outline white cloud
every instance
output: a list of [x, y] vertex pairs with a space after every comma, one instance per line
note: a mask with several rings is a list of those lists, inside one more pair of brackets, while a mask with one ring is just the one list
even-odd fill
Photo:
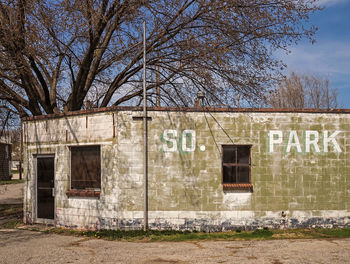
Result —
[[334, 73], [341, 74], [345, 74], [350, 76], [350, 43], [341, 42], [335, 41], [329, 41], [321, 43], [317, 43], [313, 45], [309, 44], [305, 44], [293, 47], [291, 50], [291, 54], [282, 56], [284, 60], [290, 68], [298, 69], [298, 71], [313, 72], [325, 75]]
[[[289, 71], [294, 71], [300, 74], [314, 75], [322, 77], [327, 77], [331, 82], [331, 86], [337, 88], [339, 93], [339, 100], [343, 107], [350, 108], [350, 43], [346, 42], [332, 40], [312, 45], [310, 44], [301, 44], [292, 48], [291, 50], [291, 54], [287, 55], [279, 53], [278, 57], [282, 59], [287, 65]], [[288, 76], [288, 71], [286, 73]]]
[[332, 6], [338, 4], [344, 3], [348, 0], [318, 0], [317, 3], [320, 6]]

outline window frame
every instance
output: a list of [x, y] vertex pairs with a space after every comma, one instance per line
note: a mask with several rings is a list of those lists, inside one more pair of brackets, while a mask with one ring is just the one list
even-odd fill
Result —
[[[66, 193], [67, 197], [72, 197], [76, 196], [77, 197], [84, 197], [99, 198], [101, 193], [102, 185], [102, 150], [101, 145], [97, 145], [96, 144], [92, 145], [76, 145], [68, 146], [69, 148], [69, 154], [70, 174], [69, 185], [69, 189]], [[72, 186], [72, 149], [75, 148], [85, 148], [92, 147], [97, 147], [99, 148], [99, 152], [100, 172], [100, 187], [98, 188], [94, 188], [88, 189], [90, 188], [80, 189], [73, 189]]]
[[[224, 191], [228, 190], [240, 190], [253, 192], [253, 187], [251, 179], [251, 169], [252, 145], [250, 144], [223, 144], [222, 147], [221, 168], [222, 166], [222, 183], [223, 189]], [[234, 167], [236, 171], [236, 182], [234, 183], [224, 182], [224, 169], [225, 165], [227, 167]], [[224, 162], [224, 151], [225, 147], [234, 147], [235, 149], [235, 162], [233, 163]], [[249, 154], [248, 163], [238, 163], [238, 148], [241, 147], [247, 147], [249, 150]], [[248, 177], [249, 181], [247, 182], [242, 183], [238, 182], [239, 175], [238, 171], [239, 167], [247, 167], [248, 169]]]

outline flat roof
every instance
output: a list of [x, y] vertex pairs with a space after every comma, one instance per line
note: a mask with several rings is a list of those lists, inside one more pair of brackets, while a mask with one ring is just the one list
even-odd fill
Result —
[[[147, 111], [160, 111], [183, 112], [230, 112], [243, 113], [248, 112], [283, 113], [313, 113], [346, 114], [350, 114], [350, 109], [301, 109], [279, 108], [233, 108], [211, 107], [196, 107], [198, 108], [190, 107], [147, 107]], [[125, 106], [110, 106], [112, 107], [96, 108], [86, 110], [82, 110], [66, 112], [45, 115], [26, 117], [22, 118], [23, 121], [29, 121], [51, 119], [56, 118], [73, 116], [80, 115], [84, 115], [93, 113], [97, 113], [117, 111], [143, 111], [143, 107]]]

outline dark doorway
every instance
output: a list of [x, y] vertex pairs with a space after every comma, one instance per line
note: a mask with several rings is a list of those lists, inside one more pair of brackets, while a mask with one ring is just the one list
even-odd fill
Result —
[[50, 219], [54, 219], [54, 157], [37, 157], [37, 218]]

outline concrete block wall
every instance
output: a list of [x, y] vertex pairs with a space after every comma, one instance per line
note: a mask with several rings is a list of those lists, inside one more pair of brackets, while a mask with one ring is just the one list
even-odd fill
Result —
[[[239, 228], [252, 229], [263, 226], [274, 227], [300, 227], [313, 226], [339, 227], [350, 226], [350, 114], [297, 112], [282, 113], [272, 112], [240, 112], [150, 111], [149, 132], [149, 220], [151, 228], [168, 229], [226, 230]], [[143, 112], [123, 109], [65, 117], [58, 117], [26, 121], [24, 125], [26, 158], [25, 174], [27, 178], [25, 198], [26, 222], [35, 222], [35, 157], [39, 154], [55, 154], [55, 187], [56, 225], [84, 229], [116, 228], [127, 229], [141, 228], [143, 223], [143, 121], [132, 117], [141, 117]], [[99, 198], [69, 197], [65, 194], [70, 189], [70, 157], [69, 146], [86, 144], [101, 145], [101, 194]], [[252, 145], [251, 177], [254, 191], [223, 191], [222, 179], [221, 148], [223, 144]]]

